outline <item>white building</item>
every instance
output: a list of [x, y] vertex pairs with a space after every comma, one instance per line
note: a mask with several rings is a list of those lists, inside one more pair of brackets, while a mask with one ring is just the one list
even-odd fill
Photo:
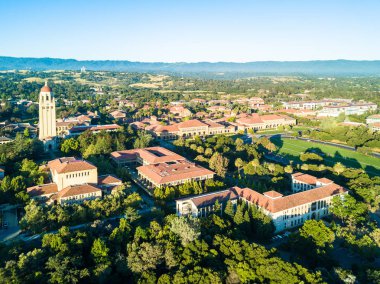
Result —
[[[248, 188], [243, 188], [235, 187], [225, 190], [176, 200], [176, 209], [177, 215], [192, 215], [196, 217], [200, 217], [205, 216], [214, 210], [217, 199], [223, 210], [227, 201], [235, 203], [239, 200], [245, 202], [251, 206], [256, 206], [261, 209], [263, 213], [269, 216], [273, 221], [277, 232], [302, 225], [306, 220], [315, 219], [319, 219], [329, 214], [329, 207], [333, 197], [338, 195], [342, 196], [347, 193], [347, 190], [327, 179], [320, 179], [307, 175], [298, 173], [291, 176], [294, 184], [292, 188], [295, 193], [284, 197], [281, 193], [274, 191], [269, 191], [262, 194]], [[309, 176], [314, 180], [309, 180]]]
[[380, 123], [380, 114], [373, 114], [375, 115], [368, 116], [366, 119], [366, 123], [369, 124]]
[[362, 103], [356, 103], [341, 105], [334, 105], [324, 106], [322, 110], [318, 112], [317, 116], [320, 117], [338, 117], [342, 112], [346, 115], [360, 115], [365, 113], [369, 111], [374, 111], [377, 109], [377, 105], [373, 103], [366, 103], [360, 102]]

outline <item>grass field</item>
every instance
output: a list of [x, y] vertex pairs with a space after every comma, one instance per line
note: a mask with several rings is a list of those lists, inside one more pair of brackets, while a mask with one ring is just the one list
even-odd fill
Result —
[[299, 155], [303, 152], [309, 148], [318, 148], [324, 152], [328, 156], [324, 157], [326, 165], [332, 165], [337, 162], [341, 162], [343, 164], [348, 167], [358, 168], [362, 168], [372, 175], [380, 175], [380, 159], [375, 157], [368, 156], [354, 151], [343, 149], [333, 146], [320, 144], [318, 143], [299, 140], [290, 139], [282, 138], [276, 138], [271, 140], [279, 147], [279, 153], [282, 155], [287, 157], [291, 160], [298, 160]]

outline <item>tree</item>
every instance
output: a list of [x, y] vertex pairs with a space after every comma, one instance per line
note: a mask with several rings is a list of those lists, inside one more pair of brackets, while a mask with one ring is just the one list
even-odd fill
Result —
[[357, 202], [354, 197], [351, 196], [347, 194], [343, 196], [335, 196], [332, 200], [332, 204], [330, 208], [330, 212], [337, 217], [347, 224], [351, 227], [354, 227], [358, 223], [363, 222], [367, 217], [367, 206], [363, 203]]
[[205, 152], [204, 153], [205, 156], [208, 157], [212, 156], [213, 152], [214, 151], [210, 148], [206, 148]]
[[334, 242], [335, 238], [334, 232], [325, 225], [322, 220], [316, 221], [318, 220], [307, 220], [304, 224], [300, 229], [299, 232], [301, 237], [305, 239], [309, 242], [315, 247], [324, 249], [330, 246]]
[[241, 151], [243, 150], [244, 142], [242, 139], [238, 138], [235, 140], [236, 151], [237, 149], [237, 151]]
[[187, 216], [182, 216], [180, 217], [176, 217], [171, 220], [170, 226], [170, 230], [174, 233], [180, 237], [182, 245], [185, 246], [196, 239], [200, 236], [200, 223], [198, 218], [195, 218], [190, 216], [186, 217]]
[[225, 157], [223, 157], [220, 153], [216, 152], [212, 155], [212, 156], [209, 161], [209, 165], [211, 169], [215, 170], [215, 171], [219, 176], [224, 177], [227, 171], [228, 163], [229, 165], [229, 160]]
[[284, 171], [289, 174], [293, 173], [293, 167], [290, 165], [288, 165], [284, 167]]
[[139, 219], [140, 217], [140, 216], [136, 210], [132, 207], [128, 206], [125, 211], [125, 218], [131, 223]]
[[271, 163], [268, 163], [267, 166], [268, 170], [272, 173], [274, 172], [276, 168], [275, 164]]
[[109, 249], [104, 241], [98, 238], [94, 240], [91, 250], [91, 254], [96, 264], [104, 263], [108, 261], [108, 257]]
[[242, 205], [240, 205], [242, 204], [238, 205], [234, 216], [233, 220], [235, 224], [240, 225], [244, 223], [246, 221], [244, 217], [244, 209]]
[[231, 219], [231, 221], [234, 217], [234, 207], [231, 201], [227, 201], [226, 206], [224, 210], [224, 214], [230, 217]]
[[339, 162], [337, 163], [333, 166], [333, 171], [339, 175], [345, 171], [346, 169], [344, 165]]
[[25, 229], [29, 229], [33, 232], [36, 233], [41, 231], [45, 224], [45, 215], [43, 210], [41, 206], [39, 206], [37, 202], [35, 200], [31, 200], [25, 207], [25, 214], [21, 220], [20, 219], [20, 224], [21, 228]]
[[74, 138], [70, 138], [65, 140], [64, 140], [62, 144], [61, 145], [61, 151], [66, 154], [68, 154], [77, 153], [79, 150], [79, 141]]
[[133, 242], [127, 246], [128, 258], [127, 256], [128, 265], [129, 269], [133, 272], [138, 273], [142, 273], [147, 271], [156, 269], [157, 265], [159, 265], [164, 259], [164, 253], [162, 248], [160, 245], [146, 242], [144, 242], [139, 245], [135, 242]]
[[145, 148], [149, 146], [153, 140], [153, 139], [152, 135], [148, 134], [149, 133], [140, 132], [133, 145], [135, 149], [141, 148]]
[[235, 161], [235, 165], [238, 169], [239, 175], [240, 173], [241, 168], [245, 165], [244, 161], [240, 158], [237, 158]]

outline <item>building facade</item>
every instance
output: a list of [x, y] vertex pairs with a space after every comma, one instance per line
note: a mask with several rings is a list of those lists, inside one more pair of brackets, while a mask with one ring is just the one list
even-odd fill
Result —
[[143, 129], [149, 132], [158, 139], [165, 140], [174, 140], [180, 137], [187, 138], [198, 136], [204, 137], [210, 135], [221, 134], [236, 133], [236, 127], [230, 124], [226, 123], [218, 123], [211, 120], [207, 120], [203, 121], [196, 119], [186, 121], [182, 122], [168, 125], [162, 125], [155, 121], [135, 122], [130, 125], [136, 129]]
[[121, 180], [113, 176], [104, 176], [98, 177], [97, 167], [87, 161], [70, 157], [58, 158], [47, 163], [45, 169], [49, 171], [50, 175], [51, 183], [31, 187], [27, 188], [27, 192], [33, 199], [50, 204], [51, 203], [66, 204], [81, 203], [87, 200], [92, 200], [97, 198], [101, 198], [103, 194], [107, 194], [109, 193], [118, 186], [122, 184]]
[[321, 179], [309, 180], [310, 176], [298, 173], [293, 175], [293, 183], [292, 188], [294, 193], [290, 195], [284, 196], [280, 193], [275, 191], [269, 191], [262, 194], [251, 189], [235, 187], [222, 191], [191, 197], [176, 200], [176, 207], [177, 215], [191, 215], [195, 217], [205, 216], [214, 210], [216, 201], [220, 202], [222, 209], [229, 200], [234, 204], [239, 200], [246, 203], [251, 206], [255, 206], [261, 209], [263, 213], [270, 217], [273, 221], [277, 232], [302, 225], [306, 220], [315, 219], [320, 219], [330, 214], [329, 210], [333, 197], [338, 196], [342, 197], [347, 194], [347, 190], [327, 179]]
[[114, 164], [120, 167], [135, 167], [137, 172], [137, 178], [143, 183], [145, 188], [149, 190], [152, 190], [157, 187], [159, 188], [167, 186], [175, 186], [194, 181], [200, 181], [213, 178], [215, 174], [214, 172], [200, 166], [187, 160], [183, 157], [163, 147], [151, 147], [147, 148], [120, 151], [111, 152], [111, 158]]
[[260, 130], [277, 128], [278, 126], [296, 125], [296, 119], [293, 118], [286, 115], [277, 115], [273, 114], [265, 115], [260, 115], [255, 113], [253, 114], [238, 118], [236, 121], [237, 128], [240, 130], [246, 131], [251, 129], [255, 131]]

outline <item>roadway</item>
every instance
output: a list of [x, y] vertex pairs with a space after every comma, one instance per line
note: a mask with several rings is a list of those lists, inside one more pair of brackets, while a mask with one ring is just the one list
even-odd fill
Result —
[[[30, 236], [28, 236], [24, 234], [18, 234], [6, 240], [4, 240], [4, 242], [17, 241], [22, 240], [20, 241], [29, 242], [38, 239], [42, 238], [44, 234], [54, 234], [58, 232], [58, 230], [51, 230], [53, 231], [45, 232], [41, 233]], [[89, 222], [76, 225], [72, 226], [69, 226], [69, 230], [72, 231], [87, 227], [93, 224], [94, 221], [90, 222]], [[103, 219], [99, 220], [102, 222], [106, 222], [109, 221], [118, 220], [122, 218], [125, 218], [127, 216], [124, 214], [120, 215], [110, 217]], [[141, 215], [147, 214], [151, 212], [153, 208], [146, 208], [144, 209], [138, 210], [137, 212]]]

